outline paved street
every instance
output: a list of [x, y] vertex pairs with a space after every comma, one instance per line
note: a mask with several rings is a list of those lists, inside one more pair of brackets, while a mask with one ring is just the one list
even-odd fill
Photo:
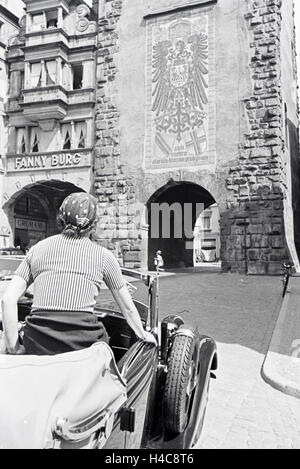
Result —
[[190, 310], [183, 314], [186, 321], [197, 324], [201, 332], [211, 335], [217, 341], [219, 356], [219, 369], [217, 373], [217, 380], [211, 380], [210, 394], [205, 423], [201, 439], [197, 448], [300, 448], [300, 400], [277, 391], [263, 381], [260, 372], [278, 314], [280, 302], [281, 279], [277, 277], [245, 277], [215, 273], [191, 273], [178, 275], [161, 279], [161, 309], [166, 314], [177, 313], [183, 310]]

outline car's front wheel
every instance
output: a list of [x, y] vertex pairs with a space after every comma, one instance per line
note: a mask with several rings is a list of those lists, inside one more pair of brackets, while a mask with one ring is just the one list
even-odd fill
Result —
[[175, 336], [172, 346], [170, 354], [168, 358], [168, 369], [163, 397], [163, 405], [164, 425], [166, 429], [177, 434], [184, 431], [189, 419], [189, 413], [192, 401], [193, 394], [198, 382], [199, 372], [198, 348], [196, 345], [196, 336], [195, 331], [191, 330], [188, 334], [180, 334]]

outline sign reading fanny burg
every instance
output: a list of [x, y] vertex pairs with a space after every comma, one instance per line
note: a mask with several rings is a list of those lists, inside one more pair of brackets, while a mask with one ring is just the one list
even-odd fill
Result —
[[214, 72], [214, 49], [212, 40], [214, 23], [213, 18], [214, 9], [204, 7], [183, 12], [179, 12], [162, 18], [149, 19], [147, 25], [147, 81], [148, 91], [147, 96], [146, 165], [146, 169], [194, 166], [200, 166], [212, 163], [210, 154], [214, 145], [214, 135], [210, 135], [211, 130], [214, 126], [214, 84], [210, 77]]
[[91, 153], [76, 153], [54, 153], [42, 155], [23, 155], [15, 156], [8, 158], [8, 171], [36, 170], [43, 169], [50, 169], [61, 168], [76, 167], [89, 166], [91, 163]]

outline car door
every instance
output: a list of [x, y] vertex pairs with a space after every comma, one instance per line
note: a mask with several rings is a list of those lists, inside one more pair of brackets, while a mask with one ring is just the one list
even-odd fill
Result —
[[[150, 344], [140, 341], [138, 341], [129, 349], [124, 358], [122, 368], [122, 375], [127, 382], [127, 401], [121, 410], [116, 414], [112, 431], [103, 449], [136, 449], [140, 448], [143, 434], [150, 386], [157, 367], [158, 353], [157, 348], [154, 344]], [[132, 409], [135, 415], [134, 431], [121, 430], [121, 423], [122, 417], [126, 411]]]
[[140, 448], [143, 435], [148, 400], [150, 387], [152, 380], [157, 369], [158, 353], [157, 347], [153, 344], [146, 343], [140, 341], [129, 350], [128, 360], [125, 364], [124, 371], [124, 376], [127, 381], [127, 394], [128, 396], [126, 404], [127, 409], [133, 409], [135, 414], [135, 422], [134, 431], [125, 431], [125, 437], [124, 448], [136, 449]]

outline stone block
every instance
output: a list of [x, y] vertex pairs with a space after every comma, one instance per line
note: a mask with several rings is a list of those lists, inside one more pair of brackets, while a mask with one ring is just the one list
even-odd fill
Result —
[[269, 262], [268, 265], [267, 273], [270, 275], [282, 275], [282, 262], [284, 259], [279, 260], [281, 261], [273, 262]]
[[250, 225], [248, 230], [250, 234], [262, 234], [264, 232], [263, 225], [264, 224], [260, 223], [255, 225]]
[[283, 247], [284, 245], [284, 244], [283, 240], [281, 236], [271, 236], [270, 239], [270, 246], [274, 249], [279, 249]]
[[249, 249], [247, 252], [247, 258], [251, 261], [256, 261], [260, 259], [261, 255], [261, 253], [259, 249]]
[[241, 235], [245, 234], [245, 227], [241, 225], [233, 225], [231, 228], [231, 234], [234, 235]]
[[247, 273], [250, 275], [266, 275], [267, 273], [267, 263], [265, 262], [261, 262], [249, 261], [247, 264]]
[[252, 235], [251, 238], [251, 247], [254, 248], [268, 248], [269, 246], [269, 237], [265, 235], [261, 235]]
[[125, 251], [124, 254], [123, 259], [124, 257], [124, 262], [139, 262], [140, 260], [140, 251]]

